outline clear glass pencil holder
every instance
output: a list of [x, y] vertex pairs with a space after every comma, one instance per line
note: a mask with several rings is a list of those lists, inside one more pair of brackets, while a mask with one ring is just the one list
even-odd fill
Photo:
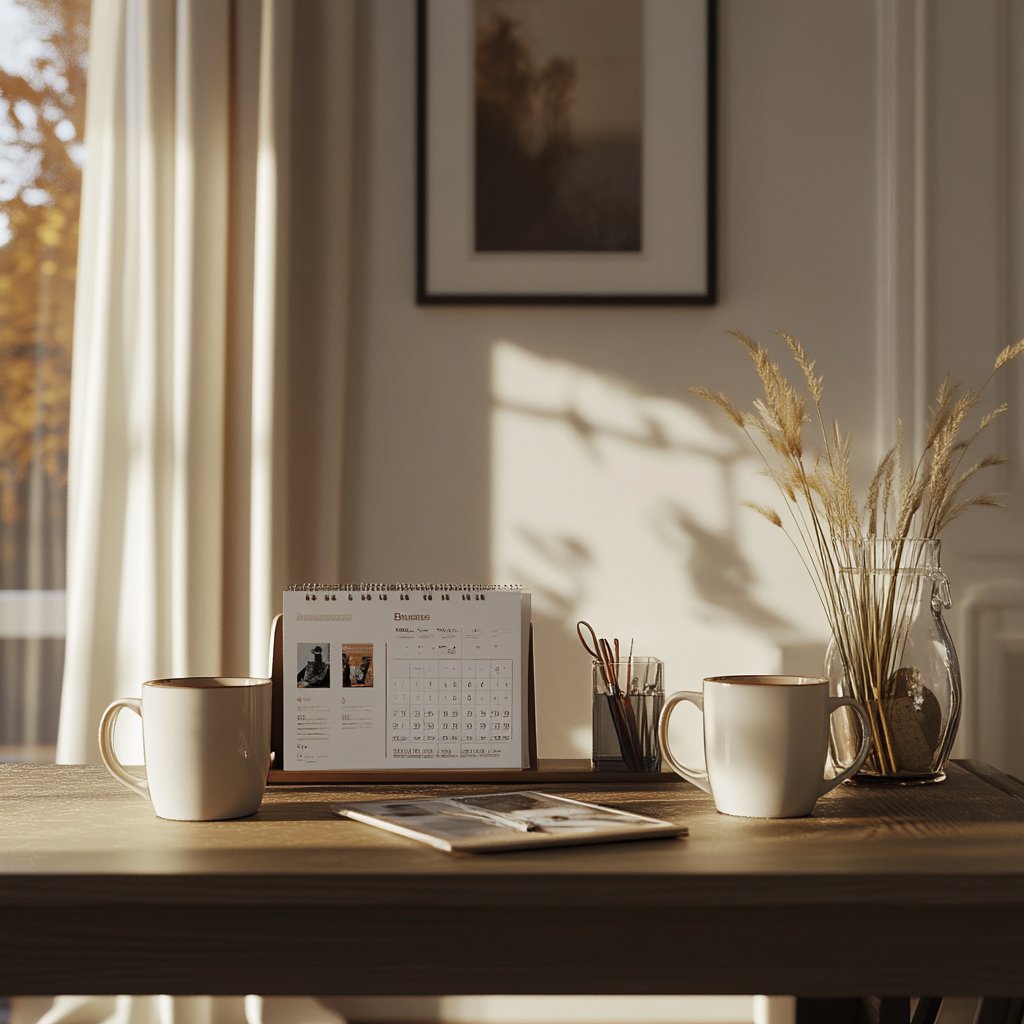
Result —
[[592, 768], [599, 772], [657, 772], [661, 770], [661, 754], [658, 742], [658, 721], [664, 702], [664, 672], [662, 660], [651, 657], [633, 657], [626, 660], [605, 662], [595, 660], [592, 665]]

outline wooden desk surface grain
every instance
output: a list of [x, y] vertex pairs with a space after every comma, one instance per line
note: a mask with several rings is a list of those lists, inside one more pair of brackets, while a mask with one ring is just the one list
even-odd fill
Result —
[[763, 821], [719, 816], [707, 796], [684, 782], [562, 784], [544, 789], [688, 824], [689, 838], [455, 857], [329, 813], [332, 802], [485, 790], [484, 786], [271, 787], [257, 816], [233, 822], [179, 823], [157, 819], [148, 803], [118, 785], [102, 767], [0, 764], [0, 991], [19, 994], [124, 992], [309, 994], [680, 993], [1020, 995], [1024, 990], [1024, 787], [978, 764], [953, 765], [944, 784], [912, 788], [843, 787], [821, 800], [810, 818]]

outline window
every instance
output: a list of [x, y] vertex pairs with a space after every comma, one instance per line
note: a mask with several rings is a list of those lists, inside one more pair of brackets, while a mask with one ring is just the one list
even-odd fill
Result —
[[63, 655], [67, 468], [71, 351], [85, 111], [89, 0], [0, 0], [0, 758], [46, 757], [56, 740]]

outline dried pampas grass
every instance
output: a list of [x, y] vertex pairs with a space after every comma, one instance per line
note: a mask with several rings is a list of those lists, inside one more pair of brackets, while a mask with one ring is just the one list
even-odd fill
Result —
[[[978, 416], [978, 407], [996, 373], [1024, 352], [1024, 339], [1001, 350], [985, 383], [977, 390], [943, 379], [929, 408], [923, 450], [908, 461], [902, 422], [895, 423], [895, 440], [871, 475], [863, 503], [856, 500], [851, 468], [851, 440], [834, 421], [829, 423], [823, 409], [824, 381], [801, 343], [786, 333], [780, 335], [803, 378], [798, 389], [765, 348], [744, 333], [733, 332], [753, 362], [762, 390], [751, 412], [743, 412], [721, 393], [698, 387], [690, 391], [714, 404], [745, 434], [780, 492], [782, 510], [751, 501], [744, 504], [787, 534], [814, 583], [857, 697], [868, 708], [879, 769], [895, 773], [898, 769], [883, 704], [899, 666], [908, 590], [897, 585], [897, 574], [904, 568], [920, 573], [923, 542], [934, 541], [947, 526], [969, 509], [1001, 506], [998, 495], [974, 488], [978, 474], [1007, 460], [991, 453], [964, 467], [970, 451], [1008, 407], [1003, 403]], [[805, 433], [817, 435], [812, 446]]]
[[[984, 386], [976, 390], [951, 382], [947, 375], [929, 406], [924, 448], [913, 462], [906, 461], [903, 425], [896, 423], [894, 444], [881, 459], [870, 480], [863, 504], [856, 501], [851, 471], [851, 440], [834, 421], [828, 424], [823, 408], [824, 381], [801, 343], [788, 333], [779, 334], [801, 372], [803, 393], [793, 384], [766, 348], [742, 332], [733, 332], [752, 360], [764, 393], [753, 402], [753, 412], [743, 412], [722, 393], [696, 386], [689, 390], [718, 407], [748, 438], [789, 506], [786, 520], [817, 554], [823, 540], [846, 542], [860, 537], [896, 540], [904, 538], [934, 539], [953, 520], [970, 508], [998, 505], [998, 496], [988, 493], [963, 494], [964, 488], [982, 470], [1004, 463], [1002, 456], [988, 455], [966, 469], [962, 468], [969, 450], [1008, 408], [1004, 403], [983, 414], [971, 430], [968, 424], [995, 373], [1024, 353], [1024, 338], [1001, 351]], [[770, 521], [786, 529], [782, 514], [752, 503], [753, 509]], [[819, 435], [816, 452], [812, 454], [803, 434], [809, 426]]]

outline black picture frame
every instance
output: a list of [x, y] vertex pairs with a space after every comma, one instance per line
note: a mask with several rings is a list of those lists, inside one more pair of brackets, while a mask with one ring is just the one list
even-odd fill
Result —
[[717, 301], [716, 226], [717, 122], [717, 0], [643, 0], [643, 106], [642, 243], [633, 251], [592, 252], [478, 251], [474, 244], [473, 116], [474, 112], [474, 0], [417, 0], [416, 245], [416, 300], [418, 304], [713, 304]]

